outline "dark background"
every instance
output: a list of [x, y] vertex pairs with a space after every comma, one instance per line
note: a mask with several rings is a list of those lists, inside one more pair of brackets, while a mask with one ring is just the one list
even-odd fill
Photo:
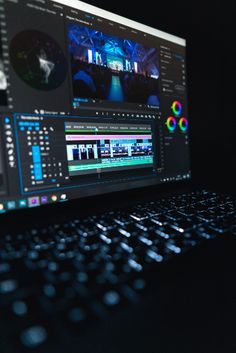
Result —
[[[142, 2], [89, 0], [89, 3], [187, 39], [187, 58], [189, 101], [189, 116], [191, 124], [191, 149], [193, 182], [235, 193], [236, 170], [235, 166], [236, 136], [236, 118], [235, 114], [236, 94], [235, 84], [236, 60], [235, 29], [234, 20], [235, 16], [234, 1], [210, 1], [202, 0], [156, 1], [146, 0]], [[236, 308], [236, 287], [234, 277], [236, 266], [235, 255], [236, 239], [230, 237], [209, 244], [209, 246], [190, 254], [179, 261], [172, 262], [162, 271], [151, 274], [153, 285], [148, 298], [139, 308], [121, 315], [120, 321], [111, 321], [107, 326], [103, 326], [86, 352], [92, 352], [96, 345], [96, 351], [100, 353], [118, 353], [122, 352], [149, 353], [197, 353], [236, 352], [235, 326]]]
[[233, 0], [207, 1], [202, 0], [194, 1], [187, 0], [171, 1], [156, 1], [146, 0], [142, 2], [129, 2], [125, 0], [114, 1], [100, 0], [88, 0], [91, 4], [173, 34], [183, 37], [187, 39], [187, 58], [189, 101], [189, 115], [191, 123], [191, 144], [193, 177], [195, 182], [201, 182], [214, 187], [227, 188], [230, 192], [233, 188], [236, 175], [234, 168], [235, 159], [234, 155], [236, 147], [235, 139], [236, 135], [235, 131], [236, 127], [235, 104], [236, 94], [235, 84], [236, 58], [235, 31], [234, 19], [236, 13]]
[[[228, 236], [223, 239], [219, 239], [168, 264], [161, 270], [149, 274], [149, 292], [140, 305], [122, 310], [106, 322], [98, 325], [95, 330], [90, 330], [73, 342], [69, 340], [68, 347], [57, 348], [56, 353], [68, 351], [72, 353], [220, 353], [236, 353], [235, 327], [236, 309], [236, 287], [235, 280], [236, 258], [235, 254], [236, 237]], [[126, 0], [113, 1], [101, 0], [86, 0], [94, 5], [187, 39], [187, 56], [189, 99], [189, 116], [191, 124], [191, 144], [193, 179], [196, 183], [203, 183], [217, 189], [225, 189], [235, 193], [236, 168], [234, 168], [236, 144], [236, 118], [235, 114], [236, 98], [235, 80], [236, 64], [236, 44], [234, 32], [234, 21], [235, 15], [234, 0], [228, 1], [186, 0], [172, 1], [162, 0], [158, 1], [148, 0], [134, 2]], [[113, 208], [120, 197], [107, 195], [95, 202], [83, 201], [83, 208], [88, 208], [90, 213], [101, 209], [104, 203]], [[141, 191], [120, 194], [121, 198], [127, 202], [132, 198], [138, 202]], [[78, 206], [73, 202], [74, 212], [82, 204], [79, 199]], [[20, 216], [14, 220], [17, 225], [21, 223]]]

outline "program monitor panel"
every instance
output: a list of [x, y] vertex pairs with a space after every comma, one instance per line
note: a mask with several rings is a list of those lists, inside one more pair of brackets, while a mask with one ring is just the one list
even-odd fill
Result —
[[181, 39], [78, 1], [66, 0], [51, 1], [47, 0], [15, 1], [0, 1], [1, 28], [0, 34], [0, 212], [43, 205], [101, 193], [123, 190], [190, 178], [189, 148], [189, 122], [187, 110], [186, 81], [185, 41]]

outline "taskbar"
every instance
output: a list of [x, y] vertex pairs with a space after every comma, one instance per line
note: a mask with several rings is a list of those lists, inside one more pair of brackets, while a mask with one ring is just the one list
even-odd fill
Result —
[[[62, 203], [71, 200], [75, 200], [76, 198], [71, 196], [70, 192], [64, 190], [60, 192], [56, 191], [51, 193], [48, 193], [44, 195], [40, 194], [28, 197], [24, 197], [15, 199], [13, 198], [6, 200], [0, 202], [0, 214], [7, 213], [5, 212], [11, 211], [30, 208], [34, 208], [45, 205]], [[191, 179], [191, 172], [189, 172], [169, 177], [162, 177], [158, 179], [156, 177], [155, 182], [151, 182], [151, 179], [149, 185], [161, 184], [173, 182], [186, 181]]]
[[53, 193], [49, 195], [34, 196], [25, 198], [15, 199], [11, 199], [4, 201], [0, 202], [0, 214], [4, 213], [7, 211], [12, 211], [20, 209], [33, 208], [44, 205], [55, 203], [68, 201], [68, 197], [66, 193]]

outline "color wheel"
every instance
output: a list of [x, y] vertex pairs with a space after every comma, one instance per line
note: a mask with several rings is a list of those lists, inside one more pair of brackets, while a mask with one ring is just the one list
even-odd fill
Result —
[[188, 130], [188, 126], [189, 124], [187, 119], [183, 117], [179, 120], [178, 126], [179, 124], [179, 127], [182, 132], [186, 132]]
[[180, 116], [182, 112], [182, 104], [178, 101], [174, 101], [171, 106], [172, 112], [173, 112], [175, 116]]
[[173, 117], [168, 117], [167, 121], [166, 122], [167, 127], [170, 132], [174, 132], [176, 128], [177, 124], [176, 119]]

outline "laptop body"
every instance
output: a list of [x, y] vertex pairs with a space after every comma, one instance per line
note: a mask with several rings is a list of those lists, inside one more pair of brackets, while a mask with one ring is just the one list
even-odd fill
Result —
[[[106, 259], [121, 257], [127, 258], [128, 268], [139, 273], [145, 261], [159, 263], [166, 259], [162, 252], [162, 242], [167, 242], [167, 255], [178, 255], [183, 249], [172, 237], [187, 232], [196, 221], [192, 216], [184, 223], [182, 219], [187, 213], [183, 203], [195, 200], [200, 212], [219, 203], [220, 196], [203, 191], [193, 195], [189, 190], [191, 175], [189, 145], [189, 121], [187, 103], [185, 40], [157, 30], [80, 2], [81, 1], [60, 1], [4, 2], [1, 6], [1, 138], [1, 195], [0, 208], [4, 243], [8, 248], [4, 264], [10, 256], [21, 258], [22, 254], [27, 257], [27, 266], [33, 262], [40, 266], [46, 265], [45, 258], [38, 260], [42, 253], [54, 253], [55, 247], [61, 249], [56, 255], [61, 262], [64, 257], [78, 266], [77, 256], [90, 260], [90, 251], [96, 251], [97, 247], [86, 242], [99, 240], [112, 254]], [[20, 344], [27, 348], [37, 348], [44, 344], [48, 335], [47, 329], [38, 320], [25, 326], [19, 334]], [[220, 234], [219, 225], [207, 229], [205, 224], [211, 215], [201, 213], [205, 223], [190, 240], [186, 237], [185, 245], [193, 246], [197, 238], [208, 239]], [[119, 300], [118, 292], [109, 290], [101, 298], [106, 306], [115, 305]], [[10, 294], [15, 282], [9, 278], [1, 281], [0, 288], [3, 298]], [[137, 244], [129, 244], [135, 229], [138, 239], [139, 261], [131, 255]], [[75, 288], [80, 297], [85, 276], [83, 271], [78, 271], [80, 275]], [[234, 205], [230, 199], [223, 198], [223, 202], [232, 214]], [[30, 251], [22, 252], [26, 238], [33, 241]], [[13, 245], [9, 246], [15, 234], [20, 244], [20, 252]], [[62, 252], [66, 239], [74, 246], [66, 252]], [[118, 249], [109, 236], [122, 239]], [[174, 222], [170, 227], [163, 218], [169, 209], [168, 218]], [[50, 283], [44, 295], [48, 298], [54, 285]], [[134, 293], [123, 289], [123, 295], [135, 298]], [[52, 233], [54, 237], [46, 245], [44, 240]], [[127, 268], [119, 258], [120, 271]], [[81, 318], [85, 309], [73, 313]], [[174, 202], [179, 209], [175, 212], [171, 207]], [[83, 239], [77, 252], [75, 244]], [[139, 214], [143, 212], [142, 204], [146, 204], [145, 215]], [[149, 203], [158, 198], [158, 205]], [[126, 216], [136, 225], [128, 223]], [[49, 267], [57, 266], [54, 261]]]
[[[176, 37], [92, 7], [88, 7], [76, 1], [68, 4], [49, 2], [47, 11], [36, 4], [18, 4], [19, 10], [29, 23], [25, 23], [24, 18], [19, 16], [19, 21], [14, 23], [15, 5], [7, 2], [4, 6], [6, 19], [2, 31], [2, 100], [1, 107], [4, 139], [2, 145], [3, 150], [5, 145], [8, 150], [2, 151], [2, 212], [36, 207], [94, 195], [190, 179], [189, 132], [186, 79], [185, 40]], [[16, 134], [16, 140], [12, 141], [11, 133]], [[44, 32], [40, 29], [45, 26]]]

